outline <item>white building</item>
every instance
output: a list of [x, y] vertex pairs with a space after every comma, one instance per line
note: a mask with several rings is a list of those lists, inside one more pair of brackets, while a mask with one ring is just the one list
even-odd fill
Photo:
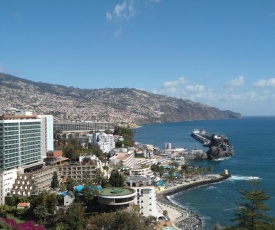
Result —
[[41, 137], [42, 157], [45, 158], [46, 158], [46, 153], [49, 151], [53, 151], [54, 149], [54, 143], [53, 124], [53, 116], [51, 115], [38, 115], [38, 119], [39, 117], [41, 120]]
[[143, 187], [133, 188], [135, 189], [137, 193], [137, 197], [135, 201], [136, 204], [139, 205], [140, 209], [140, 214], [147, 217], [150, 216], [155, 216], [157, 213], [157, 209], [156, 196], [154, 186], [145, 186], [147, 187]]
[[155, 187], [151, 185], [151, 179], [148, 177], [136, 176], [132, 176], [127, 178], [127, 184], [132, 188], [136, 190], [136, 197], [134, 201], [134, 204], [139, 206], [140, 214], [146, 217], [151, 216], [155, 216], [158, 220], [159, 218], [163, 219], [165, 218], [163, 215], [162, 211], [160, 211], [157, 204]]
[[4, 198], [11, 189], [14, 182], [17, 176], [17, 169], [20, 167], [23, 173], [27, 170], [34, 169], [38, 167], [42, 167], [44, 163], [43, 161], [42, 154], [47, 150], [53, 149], [53, 138], [50, 136], [53, 134], [52, 127], [52, 116], [38, 116], [30, 112], [19, 111], [12, 115], [6, 115], [0, 116], [0, 189], [1, 193], [0, 204], [4, 204]]
[[114, 156], [112, 156], [109, 160], [110, 164], [125, 168], [132, 168], [134, 166], [135, 162], [134, 150], [129, 150], [126, 148], [121, 148], [119, 152], [115, 152]]
[[148, 177], [152, 178], [154, 177], [154, 173], [152, 172], [151, 167], [150, 165], [143, 165], [135, 164], [132, 169], [131, 168], [129, 172], [130, 176], [137, 176]]
[[7, 170], [1, 169], [0, 170], [0, 205], [6, 204], [5, 203], [5, 197], [8, 192], [9, 194], [17, 177], [17, 169], [15, 168]]
[[101, 132], [99, 133], [93, 133], [93, 144], [95, 145], [97, 144], [104, 153], [108, 153], [113, 149], [115, 148], [115, 143], [113, 134], [108, 134]]

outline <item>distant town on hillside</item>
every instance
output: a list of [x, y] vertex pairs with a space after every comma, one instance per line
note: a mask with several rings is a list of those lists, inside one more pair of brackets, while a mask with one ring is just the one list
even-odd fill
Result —
[[223, 112], [217, 108], [192, 101], [154, 94], [144, 91], [132, 88], [117, 88], [95, 89], [84, 89], [31, 81], [6, 74], [0, 72], [0, 114], [8, 113], [10, 109], [34, 111], [40, 114], [49, 114], [53, 115], [56, 123], [60, 122], [81, 121], [100, 121], [130, 124], [145, 124], [197, 120], [221, 119], [236, 118], [242, 117], [240, 113], [227, 110]]

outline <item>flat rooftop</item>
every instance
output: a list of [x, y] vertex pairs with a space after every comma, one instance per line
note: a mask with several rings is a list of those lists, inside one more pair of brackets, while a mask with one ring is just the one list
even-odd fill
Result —
[[105, 188], [100, 191], [99, 192], [100, 195], [109, 196], [120, 196], [129, 195], [135, 192], [133, 189], [127, 188], [123, 188], [118, 187], [114, 188]]

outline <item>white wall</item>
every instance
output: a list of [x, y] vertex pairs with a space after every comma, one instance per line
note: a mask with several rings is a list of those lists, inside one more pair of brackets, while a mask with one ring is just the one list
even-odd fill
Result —
[[16, 169], [12, 169], [4, 171], [3, 169], [1, 170], [0, 171], [0, 205], [5, 204], [5, 196], [9, 193], [12, 188], [16, 178], [17, 178], [17, 171]]

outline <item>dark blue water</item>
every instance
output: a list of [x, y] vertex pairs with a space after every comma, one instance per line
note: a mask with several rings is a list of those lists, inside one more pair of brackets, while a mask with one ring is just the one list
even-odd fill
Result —
[[190, 137], [191, 132], [196, 128], [206, 130], [208, 134], [217, 133], [226, 135], [229, 139], [234, 148], [235, 154], [229, 160], [221, 161], [211, 161], [205, 160], [194, 163], [198, 165], [202, 164], [207, 167], [214, 165], [214, 173], [221, 173], [224, 169], [228, 169], [233, 176], [229, 180], [216, 184], [207, 185], [202, 187], [182, 192], [171, 197], [174, 202], [182, 206], [194, 211], [201, 216], [204, 222], [204, 229], [211, 229], [216, 222], [223, 226], [235, 224], [231, 221], [234, 217], [234, 209], [238, 208], [237, 203], [242, 202], [239, 190], [252, 190], [248, 182], [253, 178], [259, 178], [260, 182], [259, 189], [263, 189], [267, 195], [271, 196], [267, 203], [270, 209], [268, 214], [275, 217], [275, 117], [246, 117], [239, 119], [217, 120], [195, 121], [148, 125], [135, 129], [135, 140], [145, 144], [152, 144], [161, 148], [164, 148], [166, 142], [172, 143], [172, 147], [186, 147], [190, 150], [196, 146], [199, 150], [204, 148], [201, 144]]

